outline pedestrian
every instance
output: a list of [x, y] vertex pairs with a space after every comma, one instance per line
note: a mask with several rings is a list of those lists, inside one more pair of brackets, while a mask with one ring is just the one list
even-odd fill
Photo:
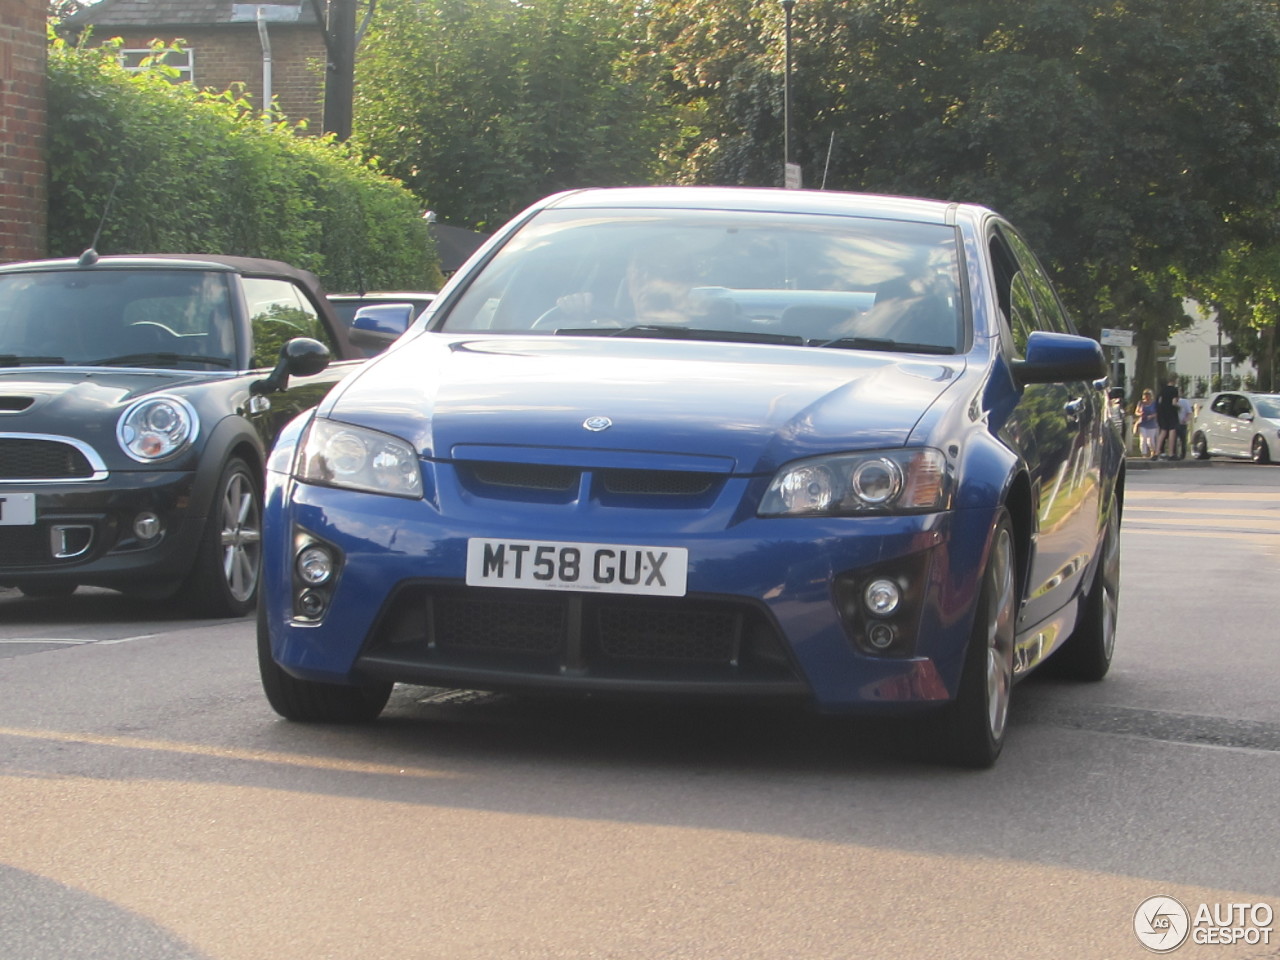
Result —
[[1156, 407], [1158, 434], [1156, 446], [1158, 457], [1165, 460], [1172, 459], [1175, 452], [1175, 444], [1180, 416], [1178, 378], [1172, 375], [1161, 389], [1156, 399]]
[[1153, 390], [1144, 388], [1140, 399], [1135, 407], [1133, 433], [1139, 440], [1139, 455], [1153, 460], [1157, 455], [1157, 438], [1158, 430], [1156, 406]]
[[1189, 398], [1180, 396], [1178, 400], [1179, 410], [1179, 421], [1176, 433], [1176, 459], [1185, 459], [1188, 448], [1188, 437], [1189, 425], [1194, 416], [1193, 406]]

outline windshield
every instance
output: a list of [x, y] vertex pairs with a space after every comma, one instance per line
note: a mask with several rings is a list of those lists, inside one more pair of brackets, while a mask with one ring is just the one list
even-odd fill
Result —
[[225, 274], [215, 271], [140, 269], [80, 269], [0, 275], [0, 366], [47, 364], [137, 366], [188, 369], [224, 369], [234, 366], [235, 342], [229, 287]]
[[1280, 396], [1256, 396], [1253, 398], [1259, 415], [1269, 419], [1280, 419]]
[[956, 230], [942, 225], [843, 217], [727, 211], [588, 210], [543, 212], [508, 242], [449, 310], [440, 330], [522, 334], [688, 336], [711, 339], [752, 339], [811, 346], [906, 349], [953, 354], [965, 341]]

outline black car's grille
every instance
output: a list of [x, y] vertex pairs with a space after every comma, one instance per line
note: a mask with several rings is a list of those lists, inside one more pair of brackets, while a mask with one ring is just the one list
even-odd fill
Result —
[[403, 587], [391, 601], [365, 653], [421, 665], [531, 673], [552, 676], [566, 674], [604, 678], [711, 679], [794, 680], [794, 675], [772, 619], [753, 603], [690, 597], [662, 598], [456, 587], [436, 584], [416, 584]]
[[49, 547], [49, 535], [46, 527], [34, 526], [0, 526], [0, 567], [15, 567], [46, 566], [55, 562]]
[[65, 480], [88, 479], [94, 475], [94, 469], [82, 451], [70, 444], [52, 439], [9, 437], [0, 437], [0, 479], [11, 480]]

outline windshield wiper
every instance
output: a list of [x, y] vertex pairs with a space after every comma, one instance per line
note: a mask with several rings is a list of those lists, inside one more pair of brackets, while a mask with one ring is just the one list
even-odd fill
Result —
[[11, 367], [33, 365], [63, 365], [66, 361], [63, 357], [41, 356], [25, 356], [10, 354], [0, 354], [0, 367]]
[[86, 363], [87, 366], [132, 365], [138, 364], [149, 365], [175, 364], [181, 362], [197, 362], [222, 367], [230, 367], [233, 363], [226, 358], [206, 355], [184, 354], [156, 352], [157, 353], [138, 353], [101, 359]]
[[951, 355], [956, 352], [954, 347], [935, 344], [911, 343], [878, 338], [847, 337], [826, 341], [810, 341], [811, 345], [826, 348], [865, 350], [876, 350], [898, 352], [911, 352], [944, 355]]
[[747, 331], [719, 330], [686, 327], [675, 325], [641, 324], [623, 328], [557, 328], [556, 335], [626, 337], [699, 340], [719, 342], [740, 342], [791, 345], [803, 345], [805, 341], [801, 336]]

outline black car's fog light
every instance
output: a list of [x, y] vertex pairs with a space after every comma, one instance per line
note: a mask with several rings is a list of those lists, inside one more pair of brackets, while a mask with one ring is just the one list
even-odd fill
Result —
[[154, 539], [162, 533], [163, 529], [162, 523], [158, 515], [150, 511], [145, 511], [140, 513], [134, 518], [132, 528], [134, 536], [140, 541], [149, 541]]
[[319, 619], [323, 614], [327, 606], [327, 596], [320, 591], [308, 589], [303, 591], [298, 595], [295, 605], [297, 612], [303, 617], [310, 619]]

